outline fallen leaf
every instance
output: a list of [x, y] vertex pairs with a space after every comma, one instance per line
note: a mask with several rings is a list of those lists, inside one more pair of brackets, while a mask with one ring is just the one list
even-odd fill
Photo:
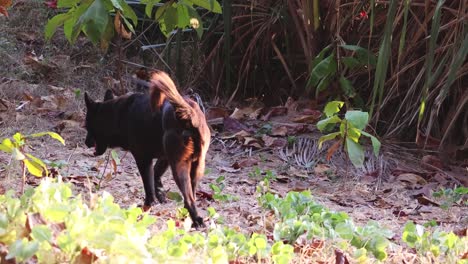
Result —
[[245, 146], [248, 146], [257, 148], [261, 148], [262, 146], [260, 140], [254, 137], [246, 137], [245, 136], [244, 141], [243, 145]]
[[221, 172], [235, 173], [240, 171], [240, 168], [237, 169], [232, 167], [222, 166], [217, 166], [217, 169]]
[[317, 164], [314, 168], [314, 174], [317, 176], [326, 176], [331, 170], [330, 166], [325, 164]]
[[205, 115], [207, 121], [212, 120], [218, 118], [222, 118], [227, 117], [229, 116], [228, 111], [226, 108], [216, 107], [211, 107], [207, 109]]
[[321, 115], [303, 115], [296, 117], [292, 119], [293, 122], [298, 123], [315, 123], [319, 120]]
[[443, 164], [440, 158], [436, 156], [432, 155], [424, 155], [421, 161], [421, 167], [425, 169], [433, 171], [439, 169], [443, 169]]
[[272, 107], [268, 112], [268, 113], [261, 118], [263, 121], [267, 121], [272, 117], [279, 116], [287, 114], [288, 109], [286, 108], [288, 107], [278, 106], [276, 107]]
[[247, 126], [243, 124], [238, 120], [230, 117], [227, 117], [223, 119], [224, 131], [231, 132], [233, 133], [238, 132], [242, 130], [248, 131], [252, 130], [247, 127]]
[[278, 148], [282, 148], [286, 146], [287, 144], [287, 140], [284, 138], [279, 138], [271, 137], [267, 135], [263, 135], [262, 138], [262, 139], [264, 142], [266, 147]]
[[196, 193], [198, 199], [203, 199], [211, 201], [213, 201], [213, 195], [214, 194], [210, 193], [200, 190], [199, 189]]
[[345, 254], [341, 251], [337, 249], [335, 249], [335, 264], [349, 264], [349, 262]]
[[418, 203], [424, 205], [431, 205], [439, 207], [440, 205], [440, 204], [430, 199], [426, 196], [423, 194], [419, 194], [412, 197], [416, 199], [417, 199]]
[[288, 132], [288, 128], [285, 126], [275, 126], [277, 127], [273, 127], [271, 131], [271, 135], [274, 136], [286, 136]]
[[326, 160], [329, 161], [330, 161], [334, 153], [338, 150], [341, 145], [342, 140], [337, 140], [327, 151]]
[[122, 23], [121, 20], [121, 16], [120, 11], [117, 11], [117, 12], [114, 19], [114, 26], [117, 33], [123, 38], [127, 39], [131, 39], [132, 35], [132, 33], [128, 31]]
[[241, 108], [235, 108], [235, 110], [233, 112], [229, 117], [237, 120], [242, 120], [246, 118], [252, 119], [253, 120], [257, 119], [263, 108], [264, 107], [260, 107], [250, 106], [249, 107]]
[[405, 173], [398, 175], [397, 179], [400, 181], [409, 183], [413, 185], [414, 185], [418, 184], [423, 185], [427, 183], [425, 179], [422, 177], [416, 174], [412, 173]]
[[233, 164], [232, 165], [233, 168], [237, 169], [255, 166], [256, 164], [257, 166], [259, 162], [258, 159], [251, 157], [249, 157], [236, 162]]

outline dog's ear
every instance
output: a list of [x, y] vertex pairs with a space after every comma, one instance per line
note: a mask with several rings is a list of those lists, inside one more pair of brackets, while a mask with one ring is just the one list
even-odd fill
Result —
[[104, 100], [105, 101], [112, 100], [114, 97], [112, 90], [108, 89], [107, 89], [105, 93]]
[[89, 96], [87, 92], [85, 92], [85, 96], [84, 96], [87, 109], [91, 109], [94, 105], [95, 103]]

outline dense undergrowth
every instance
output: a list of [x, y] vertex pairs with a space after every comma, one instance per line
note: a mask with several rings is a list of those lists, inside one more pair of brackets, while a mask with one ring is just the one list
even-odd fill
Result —
[[[239, 231], [225, 227], [218, 223], [216, 211], [210, 209], [209, 229], [202, 231], [190, 231], [191, 219], [167, 221], [165, 229], [156, 231], [151, 225], [158, 219], [143, 212], [138, 207], [122, 208], [115, 203], [111, 195], [105, 192], [99, 197], [92, 193], [90, 201], [85, 201], [81, 195], [74, 195], [69, 184], [60, 179], [44, 178], [38, 187], [29, 189], [20, 197], [16, 198], [12, 190], [0, 196], [0, 257], [9, 263], [18, 263], [30, 261], [42, 263], [184, 263], [188, 261], [195, 263], [226, 263], [234, 261], [241, 263], [263, 261], [274, 263], [287, 263], [304, 259], [320, 261], [321, 257], [332, 253], [332, 249], [344, 252], [348, 258], [361, 262], [384, 260], [393, 252], [396, 245], [391, 231], [382, 227], [374, 220], [363, 226], [355, 225], [346, 213], [330, 211], [315, 201], [309, 192], [290, 192], [283, 198], [268, 192], [269, 180], [264, 180], [257, 188], [258, 201], [265, 209], [265, 216], [274, 216], [272, 230], [265, 229], [264, 233], [245, 234]], [[460, 238], [452, 233], [447, 233], [437, 229], [425, 231], [424, 227], [410, 222], [406, 226], [401, 237], [408, 246], [416, 249], [418, 255], [423, 259], [448, 263], [465, 263], [462, 255], [466, 252], [468, 245], [467, 237]]]

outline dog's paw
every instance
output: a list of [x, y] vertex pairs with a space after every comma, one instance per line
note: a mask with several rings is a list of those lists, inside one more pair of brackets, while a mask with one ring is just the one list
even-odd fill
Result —
[[197, 229], [206, 227], [203, 221], [203, 218], [199, 217], [195, 217], [197, 218], [193, 219], [192, 227]]
[[146, 212], [150, 210], [151, 209], [151, 205], [145, 205], [141, 206], [141, 207], [144, 213], [145, 212]]
[[160, 191], [156, 190], [156, 197], [159, 202], [159, 203], [164, 204], [162, 203], [166, 203], [166, 198], [165, 193], [164, 191]]

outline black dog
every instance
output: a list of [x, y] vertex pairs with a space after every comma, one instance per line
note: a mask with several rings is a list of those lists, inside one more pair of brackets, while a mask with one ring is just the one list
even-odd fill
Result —
[[[210, 143], [210, 132], [204, 115], [197, 103], [190, 99], [182, 97], [177, 90], [175, 84], [165, 72], [155, 72], [149, 76], [150, 95], [140, 94], [126, 95], [114, 98], [110, 89], [106, 93], [104, 102], [95, 102], [85, 93], [85, 100], [87, 109], [86, 120], [87, 137], [85, 142], [88, 147], [95, 147], [95, 155], [102, 155], [108, 147], [120, 147], [131, 152], [134, 157], [143, 181], [145, 193], [144, 207], [146, 211], [155, 201], [155, 196], [161, 204], [166, 201], [161, 180], [162, 175], [170, 165], [174, 179], [184, 198], [184, 203], [189, 212], [195, 227], [204, 226], [203, 219], [198, 216], [195, 204], [195, 189], [204, 172], [206, 154]], [[154, 167], [152, 166], [154, 157], [158, 159]]]

